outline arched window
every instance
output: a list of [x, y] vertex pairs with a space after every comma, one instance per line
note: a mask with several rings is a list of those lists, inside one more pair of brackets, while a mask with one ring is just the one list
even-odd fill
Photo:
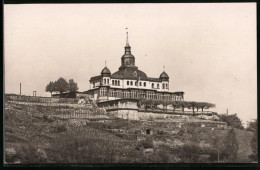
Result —
[[104, 79], [104, 84], [106, 84], [106, 79]]
[[109, 79], [107, 79], [107, 83], [109, 86]]
[[127, 81], [127, 85], [129, 85], [129, 81]]
[[158, 90], [160, 88], [159, 84], [158, 82], [157, 86]]
[[114, 85], [114, 80], [112, 80], [112, 85]]
[[93, 81], [93, 88], [95, 88], [95, 83]]
[[152, 83], [152, 88], [154, 88], [154, 83]]
[[120, 81], [118, 79], [118, 86], [120, 86]]
[[144, 82], [144, 87], [146, 87], [146, 82]]
[[139, 86], [142, 86], [142, 82], [139, 82]]
[[166, 82], [165, 87], [166, 85], [166, 89], [168, 89], [168, 84]]
[[135, 86], [137, 86], [137, 81], [135, 81]]
[[133, 81], [131, 81], [130, 83], [131, 87], [133, 85]]
[[165, 89], [165, 84], [163, 82], [162, 87], [162, 89]]

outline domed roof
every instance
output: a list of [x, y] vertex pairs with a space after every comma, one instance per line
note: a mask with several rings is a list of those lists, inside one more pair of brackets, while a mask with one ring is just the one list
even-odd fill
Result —
[[125, 53], [121, 58], [134, 58], [134, 56], [133, 55], [129, 53]]
[[110, 70], [106, 67], [101, 71], [101, 74], [111, 74]]
[[162, 74], [161, 72], [160, 79], [169, 79], [169, 76], [168, 75], [164, 70]]
[[121, 69], [120, 69], [116, 72], [111, 75], [112, 78], [127, 79], [136, 79], [136, 80], [140, 78], [140, 80], [147, 80], [147, 76], [144, 72], [140, 70], [136, 67], [126, 67]]

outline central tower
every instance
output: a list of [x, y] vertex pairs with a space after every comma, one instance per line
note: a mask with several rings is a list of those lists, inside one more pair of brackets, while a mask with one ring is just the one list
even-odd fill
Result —
[[121, 58], [121, 67], [119, 68], [130, 67], [136, 67], [135, 64], [135, 58], [131, 53], [131, 48], [129, 44], [128, 37], [128, 32], [126, 32], [126, 41], [125, 52], [123, 56]]

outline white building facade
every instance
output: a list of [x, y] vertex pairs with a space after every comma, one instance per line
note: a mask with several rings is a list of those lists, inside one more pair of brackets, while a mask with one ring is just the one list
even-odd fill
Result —
[[100, 75], [92, 77], [89, 81], [90, 83], [90, 90], [84, 92], [92, 95], [94, 100], [98, 102], [127, 98], [135, 99], [136, 98], [144, 98], [156, 100], [167, 100], [180, 101], [184, 100], [184, 92], [170, 92], [169, 89], [170, 84], [169, 83], [169, 77], [167, 73], [163, 71], [158, 78], [153, 78], [149, 77], [135, 65], [135, 57], [131, 53], [131, 48], [128, 41], [128, 33], [127, 37], [124, 55], [121, 58], [121, 65], [119, 68], [119, 70], [112, 74], [111, 74], [110, 70], [106, 67], [102, 70]]

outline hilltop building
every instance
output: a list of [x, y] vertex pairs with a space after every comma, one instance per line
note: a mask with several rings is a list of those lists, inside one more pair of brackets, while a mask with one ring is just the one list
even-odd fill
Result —
[[102, 102], [121, 99], [131, 99], [144, 98], [158, 100], [165, 100], [180, 101], [184, 100], [184, 92], [169, 92], [169, 78], [168, 74], [164, 71], [156, 78], [148, 77], [147, 74], [140, 70], [138, 68], [135, 64], [135, 58], [131, 51], [131, 47], [128, 40], [128, 33], [127, 31], [126, 44], [124, 54], [121, 58], [121, 65], [118, 70], [112, 74], [107, 66], [104, 67], [99, 75], [90, 78], [90, 89], [84, 93], [86, 93], [92, 96], [93, 100], [97, 102], [97, 103]]

